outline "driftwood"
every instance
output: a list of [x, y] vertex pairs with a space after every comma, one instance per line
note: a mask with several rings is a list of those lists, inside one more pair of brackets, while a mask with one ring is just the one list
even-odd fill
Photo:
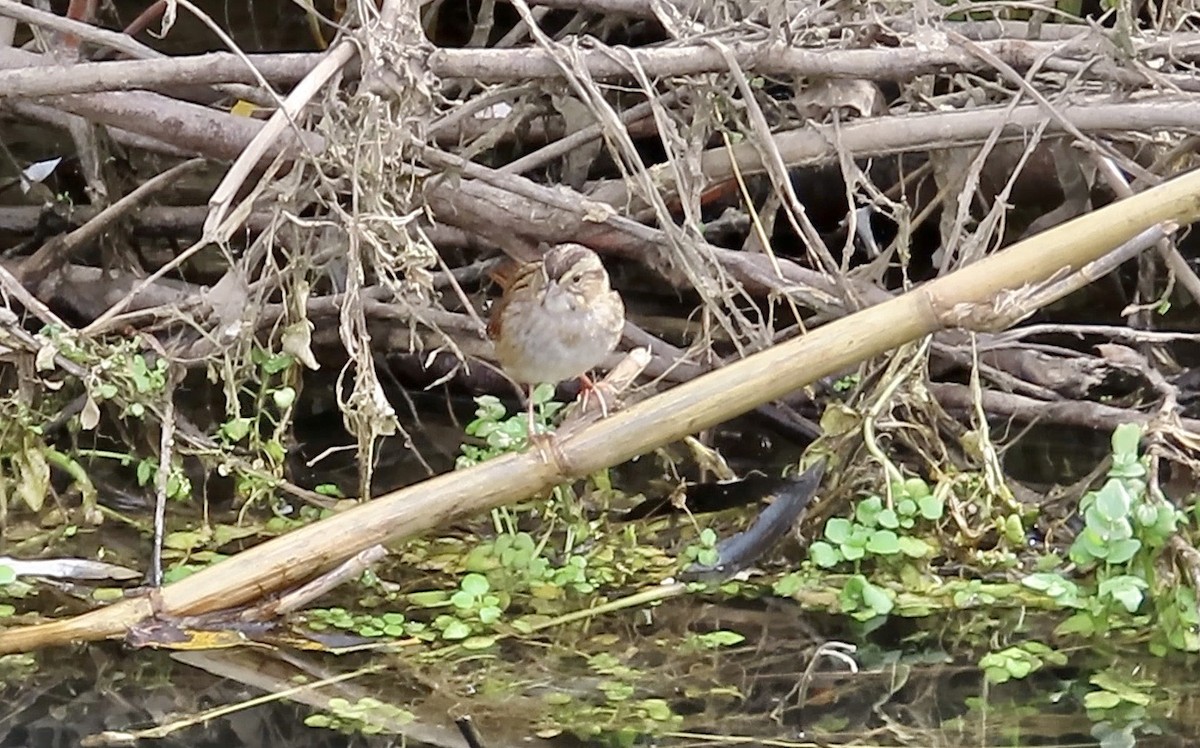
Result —
[[1200, 171], [1195, 171], [1048, 231], [898, 297], [846, 317], [652, 397], [579, 430], [561, 432], [550, 455], [535, 450], [503, 456], [467, 470], [446, 474], [380, 497], [325, 520], [267, 542], [152, 593], [70, 619], [0, 632], [0, 652], [17, 652], [37, 647], [118, 636], [149, 618], [197, 615], [242, 605], [293, 586], [371, 546], [413, 536], [465, 516], [530, 496], [548, 487], [624, 461], [664, 444], [720, 423], [861, 361], [942, 329], [968, 324], [979, 330], [1007, 326], [1036, 309], [1026, 302], [1047, 303], [1059, 297], [1038, 292], [1048, 288], [1069, 289], [1057, 281], [1109, 253], [1115, 244], [1130, 240], [1161, 223], [1187, 224], [1200, 218]]

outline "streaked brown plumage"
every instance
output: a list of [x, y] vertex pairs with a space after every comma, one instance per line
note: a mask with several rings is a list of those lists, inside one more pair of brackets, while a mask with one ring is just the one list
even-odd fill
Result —
[[[550, 249], [541, 260], [523, 266], [493, 308], [488, 327], [500, 365], [513, 380], [525, 386], [530, 396], [534, 386], [542, 382], [553, 383], [580, 377], [602, 362], [619, 342], [624, 322], [624, 305], [618, 293], [611, 289], [608, 274], [599, 258], [592, 250], [577, 244], [563, 244]], [[533, 403], [529, 398], [529, 434], [534, 434]]]

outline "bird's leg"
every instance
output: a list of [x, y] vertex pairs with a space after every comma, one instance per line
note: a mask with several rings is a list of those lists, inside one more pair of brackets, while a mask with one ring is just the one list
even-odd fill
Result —
[[533, 396], [536, 385], [531, 384], [527, 386], [527, 438], [531, 444], [537, 434], [536, 428], [535, 407]]
[[535, 416], [535, 406], [533, 398], [533, 393], [536, 385], [528, 385], [527, 394], [527, 414], [528, 418], [527, 427], [527, 443], [537, 448], [543, 461], [551, 462], [554, 456], [552, 452], [557, 449], [554, 433], [543, 433], [538, 431]]

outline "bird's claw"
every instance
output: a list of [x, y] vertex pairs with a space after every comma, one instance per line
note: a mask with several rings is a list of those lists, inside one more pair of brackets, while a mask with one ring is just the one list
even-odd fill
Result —
[[593, 394], [596, 398], [603, 418], [607, 418], [609, 414], [609, 398], [616, 402], [617, 392], [606, 382], [594, 382], [586, 376], [580, 376], [581, 388], [580, 407], [583, 412], [587, 412], [590, 398]]
[[560, 471], [566, 463], [566, 459], [559, 446], [559, 441], [554, 433], [537, 433], [529, 436], [528, 443], [536, 448], [543, 462], [559, 465]]

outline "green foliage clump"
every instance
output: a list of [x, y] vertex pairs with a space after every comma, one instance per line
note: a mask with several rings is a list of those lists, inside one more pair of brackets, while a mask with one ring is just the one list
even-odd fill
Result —
[[579, 699], [563, 689], [546, 693], [545, 700], [552, 711], [538, 736], [549, 737], [565, 729], [582, 739], [619, 747], [634, 746], [645, 740], [645, 736], [678, 729], [683, 721], [682, 716], [674, 712], [669, 702], [661, 698], [637, 698], [645, 683], [655, 680], [655, 673], [629, 666], [609, 653], [597, 653], [588, 657], [587, 668], [599, 680], [596, 691], [600, 699]]
[[[615, 570], [603, 560], [608, 557], [602, 548], [589, 555], [574, 553], [557, 554], [554, 562], [547, 556], [545, 543], [538, 543], [528, 532], [500, 533], [495, 539], [480, 541], [461, 562], [465, 572], [454, 592], [434, 590], [408, 595], [409, 602], [423, 608], [442, 611], [431, 620], [429, 633], [450, 642], [468, 642], [472, 648], [490, 645], [495, 634], [508, 629], [524, 632], [533, 631], [535, 617], [560, 612], [563, 598], [593, 595], [600, 585], [612, 583], [616, 578]], [[520, 602], [515, 616], [504, 617], [514, 606], [514, 600]]]
[[[936, 548], [916, 533], [932, 529], [929, 525], [940, 519], [944, 512], [944, 500], [932, 492], [924, 481], [918, 478], [893, 481], [889, 500], [877, 495], [866, 496], [856, 504], [851, 517], [834, 517], [826, 521], [822, 538], [809, 546], [809, 560], [817, 567], [830, 570], [849, 565], [857, 572], [869, 561], [896, 569], [903, 564], [932, 558]], [[895, 595], [886, 588], [874, 583], [862, 573], [856, 573], [844, 581], [838, 596], [838, 609], [858, 620], [864, 621], [888, 615], [896, 607]], [[798, 574], [783, 577], [775, 586], [776, 594], [793, 595], [802, 583]]]
[[334, 607], [323, 609], [313, 609], [306, 611], [306, 625], [315, 632], [336, 629], [354, 633], [360, 636], [371, 638], [384, 637], [395, 638], [418, 635], [424, 628], [423, 624], [407, 620], [403, 614], [398, 612], [388, 612], [377, 615], [352, 613], [341, 607]]
[[1022, 583], [1077, 611], [1058, 627], [1057, 634], [1105, 635], [1116, 629], [1153, 625], [1149, 649], [1159, 656], [1171, 650], [1200, 652], [1200, 621], [1194, 589], [1161, 576], [1157, 566], [1163, 547], [1187, 520], [1184, 513], [1152, 494], [1147, 483], [1145, 459], [1138, 451], [1142, 428], [1128, 423], [1117, 428], [1112, 437], [1112, 466], [1102, 487], [1085, 495], [1079, 504], [1084, 526], [1070, 547], [1069, 558], [1082, 568], [1092, 570], [1094, 584], [1081, 586], [1055, 573], [1046, 572], [1027, 576]]
[[695, 564], [706, 567], [714, 567], [720, 560], [720, 553], [717, 546], [719, 541], [716, 531], [711, 528], [704, 528], [699, 534], [695, 542], [688, 544], [684, 549], [682, 559], [685, 565]]
[[1058, 666], [1067, 664], [1067, 656], [1040, 642], [1034, 641], [1027, 641], [998, 651], [987, 654], [980, 661], [979, 665], [990, 682], [999, 684], [1014, 679], [1022, 679], [1048, 664]]
[[[499, 455], [523, 450], [529, 442], [527, 413], [517, 413], [510, 416], [502, 402], [495, 396], [485, 395], [476, 398], [476, 418], [465, 427], [467, 436], [473, 438], [474, 442], [464, 442], [461, 446], [461, 453], [456, 462], [456, 468], [461, 469], [480, 463]], [[547, 430], [558, 412], [563, 408], [564, 404], [552, 400], [555, 391], [553, 386], [546, 384], [536, 386], [532, 394], [535, 417], [535, 427], [540, 431]]]
[[1137, 452], [1141, 431], [1136, 425], [1127, 424], [1116, 428], [1112, 438], [1112, 465], [1106, 483], [1097, 491], [1090, 492], [1082, 498], [1080, 508], [1085, 525], [1072, 545], [1069, 555], [1072, 561], [1081, 565], [1097, 563], [1110, 568], [1130, 564], [1141, 551], [1143, 562], [1163, 546], [1184, 519], [1183, 514], [1172, 506], [1151, 498], [1145, 478], [1147, 471]]
[[944, 512], [944, 501], [932, 493], [926, 483], [917, 477], [893, 484], [890, 503], [877, 495], [866, 496], [856, 506], [852, 518], [831, 518], [826, 522], [822, 540], [815, 541], [809, 548], [810, 559], [819, 567], [830, 569], [847, 562], [857, 564], [869, 557], [884, 558], [902, 556], [915, 559], [929, 558], [935, 549], [922, 538], [907, 532], [916, 529], [917, 521], [937, 522]]
[[338, 697], [330, 699], [327, 705], [329, 712], [311, 715], [305, 719], [306, 726], [331, 729], [348, 734], [393, 734], [401, 732], [403, 727], [414, 721], [415, 715], [410, 711], [384, 702], [372, 697], [364, 697], [352, 702], [346, 699]]

